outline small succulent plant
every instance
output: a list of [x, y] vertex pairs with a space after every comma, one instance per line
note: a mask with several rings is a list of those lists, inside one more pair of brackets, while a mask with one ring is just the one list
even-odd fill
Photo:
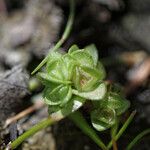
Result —
[[121, 115], [129, 106], [129, 102], [119, 93], [108, 90], [107, 84], [104, 80], [106, 74], [104, 68], [102, 64], [98, 59], [98, 54], [95, 45], [91, 44], [83, 49], [79, 49], [78, 45], [73, 45], [68, 51], [68, 53], [64, 53], [57, 51], [52, 51], [49, 56], [46, 66], [45, 71], [37, 73], [39, 78], [45, 86], [43, 97], [45, 102], [48, 106], [50, 114], [60, 111], [64, 116], [66, 116], [80, 108], [87, 100], [91, 101], [93, 105], [93, 109], [91, 112], [91, 120], [93, 127], [100, 131], [104, 130], [110, 127], [115, 124], [117, 116]]

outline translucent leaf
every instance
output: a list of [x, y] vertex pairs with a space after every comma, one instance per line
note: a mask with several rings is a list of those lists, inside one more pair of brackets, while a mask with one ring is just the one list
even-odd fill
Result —
[[107, 108], [100, 108], [95, 110], [91, 112], [91, 121], [93, 126], [96, 130], [101, 131], [108, 129], [110, 127], [115, 124], [116, 120], [116, 115], [115, 110], [109, 107], [105, 107]]
[[92, 45], [89, 45], [84, 48], [87, 53], [91, 55], [94, 62], [95, 67], [96, 66], [98, 61], [98, 51], [95, 45], [94, 44], [90, 44]]
[[117, 115], [121, 115], [123, 113], [128, 109], [130, 105], [129, 101], [128, 101], [124, 98], [117, 94], [113, 93], [111, 93], [108, 99], [108, 106], [114, 109], [115, 109], [115, 110], [117, 114]]
[[101, 78], [101, 80], [105, 78], [106, 77], [106, 73], [105, 69], [103, 65], [99, 60], [97, 64], [97, 69], [99, 70]]
[[78, 90], [81, 91], [80, 82], [80, 77], [81, 79], [80, 74], [79, 67], [75, 67], [74, 71], [73, 72], [73, 79], [72, 77], [74, 87]]
[[70, 56], [66, 54], [67, 55], [65, 55], [60, 59], [56, 61], [54, 61], [50, 63], [49, 64], [47, 67], [48, 76], [51, 76], [49, 77], [54, 78], [60, 81], [69, 81], [71, 78], [73, 70], [74, 65], [75, 65], [73, 60]]
[[68, 102], [71, 98], [72, 94], [72, 90], [70, 86], [64, 85], [60, 85], [56, 87], [55, 86], [53, 87], [46, 87], [44, 91], [44, 95], [43, 95], [45, 103], [49, 105], [58, 105], [62, 106]]
[[35, 73], [47, 63], [48, 64], [60, 58], [61, 58], [62, 54], [63, 56], [62, 51], [57, 51], [59, 50], [55, 51], [51, 51], [48, 55], [48, 56], [45, 57], [39, 65], [35, 68], [31, 74], [34, 74]]
[[[55, 113], [57, 118], [58, 115], [60, 118], [63, 118], [78, 110], [81, 106], [82, 107], [85, 102], [85, 99], [77, 96], [73, 96], [69, 102], [65, 105], [61, 107], [57, 106], [59, 107], [55, 106], [57, 107], [51, 107], [50, 105], [49, 109], [53, 111], [53, 110], [56, 111], [52, 114], [50, 115], [53, 117], [55, 117]], [[51, 111], [50, 112], [51, 114]]]
[[57, 51], [55, 52], [51, 52], [49, 55], [47, 63], [47, 70], [49, 65], [50, 64], [54, 61], [55, 61], [59, 59], [63, 56], [63, 54]]
[[114, 93], [121, 95], [124, 95], [123, 88], [121, 85], [117, 84], [114, 83], [111, 88], [111, 92]]
[[101, 75], [99, 71], [96, 69], [91, 68], [87, 67], [76, 67], [74, 70], [73, 78], [73, 82], [77, 90], [78, 89], [80, 91], [85, 92], [90, 91], [96, 88], [96, 87], [98, 83], [101, 79]]
[[90, 55], [83, 50], [78, 50], [76, 51], [75, 51], [70, 54], [72, 57], [76, 62], [79, 66], [83, 66], [92, 67], [94, 66], [94, 63], [91, 55]]
[[104, 97], [106, 93], [106, 87], [105, 83], [99, 83], [98, 87], [93, 90], [94, 91], [84, 92], [79, 92], [78, 90], [74, 90], [74, 88], [72, 91], [74, 95], [77, 95], [86, 99], [93, 100], [99, 100], [103, 98], [104, 98]]
[[68, 51], [69, 55], [70, 54], [75, 51], [80, 49], [79, 48], [75, 43], [74, 45], [72, 45]]
[[97, 87], [98, 82], [102, 80], [101, 74], [97, 69], [85, 67], [82, 67], [81, 72], [81, 84], [83, 81], [82, 87], [83, 91], [87, 91], [95, 89], [96, 85]]
[[73, 59], [70, 55], [67, 54], [62, 57], [62, 61], [59, 62], [62, 64], [63, 64], [61, 69], [62, 71], [62, 73], [65, 79], [70, 80], [71, 80], [73, 72], [73, 70], [76, 64], [75, 63]]
[[49, 76], [53, 78], [55, 78], [59, 80], [64, 80], [61, 70], [63, 65], [65, 64], [61, 63], [60, 64], [60, 60], [55, 60], [57, 61], [54, 61], [48, 64], [47, 67], [47, 71]]
[[58, 93], [57, 93], [62, 101], [61, 105], [59, 106], [63, 106], [71, 99], [72, 95], [72, 90], [71, 86], [63, 86], [59, 91]]
[[69, 81], [61, 80], [55, 77], [56, 76], [51, 76], [46, 73], [40, 72], [37, 74], [37, 76], [41, 81], [42, 82], [46, 85], [47, 85], [51, 82], [56, 83], [58, 83], [63, 84], [61, 83], [65, 84], [69, 84], [72, 82]]
[[82, 108], [83, 103], [84, 105], [85, 99], [78, 96], [73, 96], [69, 102], [61, 109], [62, 114], [65, 115], [65, 116], [70, 114], [74, 112], [80, 108], [81, 106]]

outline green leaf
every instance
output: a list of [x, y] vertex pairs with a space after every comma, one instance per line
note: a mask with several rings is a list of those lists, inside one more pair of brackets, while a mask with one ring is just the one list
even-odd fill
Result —
[[69, 118], [80, 128], [83, 132], [84, 133], [92, 139], [102, 150], [108, 150], [104, 143], [103, 142], [97, 134], [95, 130], [91, 127], [85, 119], [85, 117], [78, 111], [75, 112], [69, 115]]
[[123, 88], [121, 85], [113, 83], [113, 85], [111, 87], [111, 92], [114, 93], [118, 94], [119, 95], [124, 95]]
[[133, 148], [142, 138], [148, 134], [150, 134], [150, 128], [146, 129], [138, 134], [130, 143], [126, 148], [126, 150], [133, 150]]
[[81, 91], [80, 82], [80, 78], [81, 78], [80, 74], [79, 67], [75, 67], [74, 71], [73, 72], [73, 77], [72, 78], [73, 84], [76, 89]]
[[73, 52], [70, 54], [77, 64], [80, 66], [94, 67], [94, 63], [91, 55], [90, 55], [84, 51], [84, 49], [80, 50], [77, 50]]
[[98, 51], [95, 45], [94, 44], [90, 44], [92, 45], [89, 45], [84, 48], [87, 53], [92, 56], [93, 62], [94, 60], [94, 64], [96, 67], [98, 60]]
[[111, 93], [108, 99], [108, 106], [114, 109], [115, 109], [117, 115], [121, 115], [123, 113], [128, 109], [130, 105], [129, 101], [126, 100], [126, 99], [115, 93]]
[[72, 91], [71, 86], [65, 85], [67, 86], [63, 85], [61, 85], [57, 86], [55, 85], [51, 87], [46, 87], [44, 91], [44, 95], [43, 95], [45, 103], [49, 105], [58, 105], [63, 106], [65, 104], [71, 99], [72, 95]]
[[105, 130], [109, 128], [113, 125], [115, 124], [116, 119], [116, 115], [115, 110], [109, 107], [105, 107], [107, 108], [100, 108], [95, 110], [91, 112], [91, 121], [93, 126], [96, 130], [101, 131]]
[[69, 81], [61, 80], [57, 78], [54, 76], [50, 76], [49, 74], [41, 72], [40, 71], [37, 75], [38, 79], [39, 78], [43, 84], [48, 85], [50, 84], [50, 82], [64, 84], [69, 84], [72, 82]]
[[63, 64], [61, 70], [64, 77], [65, 78], [68, 80], [71, 80], [72, 78], [74, 68], [76, 64], [75, 63], [73, 59], [70, 55], [67, 54], [62, 57], [62, 61], [59, 63]]
[[48, 114], [51, 115], [51, 114], [56, 112], [60, 110], [62, 108], [58, 105], [48, 105]]
[[77, 90], [73, 89], [72, 91], [74, 95], [77, 95], [86, 99], [91, 100], [98, 100], [103, 99], [106, 93], [106, 87], [105, 83], [99, 83], [98, 87], [92, 91], [86, 92], [80, 92]]
[[61, 110], [62, 114], [65, 116], [66, 116], [74, 112], [80, 108], [81, 107], [82, 107], [86, 100], [84, 98], [77, 96], [74, 95], [71, 99]]
[[69, 102], [65, 105], [61, 107], [52, 107], [50, 105], [50, 108], [52, 108], [53, 111], [54, 109], [58, 111], [55, 111], [55, 112], [50, 115], [54, 118], [56, 117], [56, 119], [58, 115], [60, 117], [58, 118], [63, 118], [71, 114], [76, 111], [81, 107], [82, 107], [85, 102], [85, 99], [78, 96], [73, 96]]
[[62, 57], [61, 58], [61, 59], [54, 61], [48, 64], [47, 67], [48, 76], [52, 77], [50, 78], [54, 78], [56, 79], [60, 82], [61, 81], [67, 81], [71, 80], [73, 69], [75, 64], [74, 63], [73, 59], [67, 54], [66, 54]]
[[[133, 119], [136, 113], [136, 111], [133, 111], [123, 125], [118, 132], [114, 138], [115, 141], [117, 141], [123, 134]], [[107, 148], [110, 149], [113, 144], [113, 138], [108, 144]]]
[[47, 71], [49, 76], [53, 78], [55, 78], [59, 80], [62, 80], [63, 82], [64, 78], [62, 74], [62, 70], [61, 70], [63, 65], [65, 64], [61, 63], [62, 61], [60, 63], [60, 60], [55, 60], [57, 61], [54, 61], [48, 64], [47, 67]]
[[81, 72], [81, 78], [82, 76], [81, 80], [83, 80], [83, 84], [84, 83], [82, 87], [83, 91], [90, 91], [94, 89], [95, 89], [96, 85], [97, 87], [98, 82], [102, 80], [101, 74], [97, 69], [93, 68], [86, 67], [82, 67]]
[[79, 109], [81, 107], [82, 107], [86, 100], [85, 99], [78, 96], [73, 96], [68, 103], [63, 106], [55, 105], [50, 105], [48, 106], [48, 110], [49, 114], [50, 114], [60, 111], [61, 115], [66, 116], [67, 116], [72, 113]]
[[79, 47], [75, 44], [73, 45], [69, 48], [68, 53], [70, 54], [75, 51], [80, 49], [79, 48]]
[[52, 62], [57, 60], [61, 58], [63, 55], [61, 52], [57, 51], [54, 51], [50, 52], [47, 63], [47, 65]]
[[101, 75], [99, 71], [97, 69], [86, 67], [76, 67], [74, 70], [73, 78], [73, 82], [75, 86], [75, 87], [78, 91], [87, 92], [92, 90], [96, 88], [97, 84], [101, 79]]
[[106, 77], [106, 73], [105, 69], [103, 65], [99, 60], [97, 64], [97, 69], [99, 70], [101, 78], [101, 80], [105, 78]]

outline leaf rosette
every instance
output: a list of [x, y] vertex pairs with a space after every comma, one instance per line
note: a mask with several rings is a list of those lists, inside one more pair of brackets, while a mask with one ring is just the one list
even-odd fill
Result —
[[74, 100], [74, 96], [78, 97], [78, 99], [83, 98], [81, 99], [92, 100], [98, 100], [102, 99], [105, 95], [106, 91], [106, 86], [104, 82], [101, 80], [103, 80], [105, 76], [105, 72], [104, 68], [100, 62], [98, 62], [98, 55], [96, 47], [94, 45], [90, 45], [86, 47], [83, 49], [79, 49], [77, 45], [73, 45], [69, 50], [68, 53], [63, 54], [60, 52], [51, 52], [48, 59], [46, 66], [46, 68], [44, 72], [39, 72], [38, 75], [39, 79], [42, 81], [45, 86], [43, 97], [46, 104], [49, 105], [49, 109], [52, 108], [52, 109], [51, 113], [60, 110], [58, 109], [63, 109], [69, 102]]
[[84, 104], [86, 100], [91, 100], [94, 105], [95, 109], [91, 113], [91, 121], [94, 128], [100, 131], [106, 130], [115, 124], [117, 117], [127, 110], [129, 106], [129, 102], [122, 97], [120, 93], [113, 91], [108, 91], [107, 88], [106, 83], [103, 81], [106, 75], [103, 65], [98, 60], [98, 55], [96, 47], [93, 44], [88, 46], [83, 49], [79, 49], [77, 45], [73, 45], [68, 51], [68, 53], [63, 53], [58, 51], [54, 51], [50, 53], [46, 66], [45, 71], [38, 73], [38, 76], [45, 86], [43, 97], [45, 102], [48, 106], [49, 115], [58, 111], [62, 116], [66, 116], [80, 108]]

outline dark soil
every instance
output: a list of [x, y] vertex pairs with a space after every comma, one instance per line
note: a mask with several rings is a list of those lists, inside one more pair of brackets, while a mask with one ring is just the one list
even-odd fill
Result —
[[[126, 97], [131, 103], [131, 107], [122, 118], [121, 125], [132, 111], [136, 110], [137, 114], [126, 132], [118, 142], [118, 150], [123, 150], [130, 141], [139, 133], [145, 129], [150, 128], [150, 82], [149, 78], [150, 72], [150, 60], [150, 0], [78, 0], [76, 6], [76, 13], [75, 20], [72, 31], [68, 39], [61, 49], [66, 51], [72, 44], [76, 44], [81, 48], [94, 42], [99, 52], [99, 57], [106, 69], [107, 75], [106, 79], [123, 87]], [[42, 60], [49, 50], [58, 40], [64, 29], [67, 20], [69, 9], [67, 0], [21, 0], [0, 0], [0, 130], [0, 143], [3, 148], [9, 141], [14, 139], [20, 134], [47, 116], [47, 108], [42, 108], [37, 110], [5, 128], [4, 125], [6, 119], [29, 107], [37, 99], [41, 98], [34, 97], [42, 91], [42, 87], [39, 83], [38, 88], [31, 90], [27, 87], [33, 78], [29, 78], [31, 72], [38, 63]], [[68, 119], [65, 119], [52, 127], [44, 130], [32, 137], [17, 149], [30, 150], [99, 150], [98, 146], [86, 136]], [[145, 136], [134, 148], [134, 150], [150, 150], [150, 136]], [[109, 140], [109, 132], [98, 133], [106, 144]], [[89, 116], [86, 109], [82, 108], [88, 122]], [[141, 77], [143, 72], [146, 72], [146, 75]]]

